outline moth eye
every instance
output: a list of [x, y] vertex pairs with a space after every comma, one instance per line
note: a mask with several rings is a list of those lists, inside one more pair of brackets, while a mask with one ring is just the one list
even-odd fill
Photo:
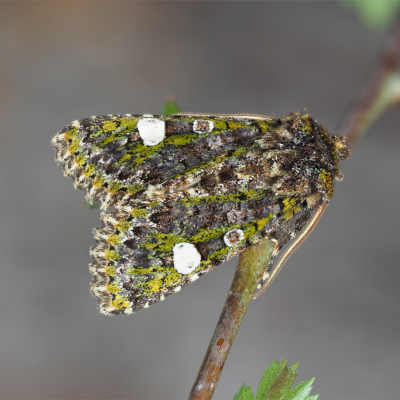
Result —
[[244, 232], [240, 229], [235, 229], [228, 231], [224, 236], [224, 241], [227, 246], [231, 247], [237, 244], [242, 241], [245, 237]]
[[153, 118], [143, 118], [138, 121], [137, 125], [138, 131], [139, 129], [139, 134], [142, 139], [144, 144], [148, 146], [154, 146], [163, 141], [165, 137], [165, 122], [161, 120]]
[[187, 275], [200, 265], [201, 261], [201, 257], [198, 251], [194, 245], [189, 243], [179, 243], [174, 246], [173, 251], [173, 261], [175, 269], [180, 273], [184, 275]]
[[195, 120], [193, 124], [193, 131], [200, 134], [211, 132], [213, 131], [214, 125], [213, 121], [207, 120]]

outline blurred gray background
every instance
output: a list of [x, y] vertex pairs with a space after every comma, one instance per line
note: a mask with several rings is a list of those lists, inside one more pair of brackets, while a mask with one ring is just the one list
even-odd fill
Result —
[[[366, 82], [387, 33], [369, 29], [336, 2], [1, 2], [0, 9], [0, 176], [1, 183], [0, 280], [0, 398], [177, 399], [186, 398], [194, 380], [233, 278], [238, 259], [229, 261], [165, 301], [125, 318], [101, 316], [89, 291], [89, 248], [94, 242], [91, 231], [99, 222], [99, 209], [88, 209], [82, 192], [77, 191], [55, 163], [50, 139], [70, 121], [88, 116], [115, 113], [158, 113], [169, 95], [174, 96], [183, 111], [283, 115], [292, 111], [307, 111], [332, 132], [340, 127], [341, 119]], [[313, 394], [320, 393], [322, 399], [398, 399], [400, 342], [399, 243], [400, 112], [394, 108], [378, 121], [354, 149], [351, 159], [343, 165], [344, 181], [337, 183], [334, 197], [314, 233], [296, 253], [267, 292], [251, 304], [215, 392], [215, 399], [231, 399], [243, 382], [255, 388], [267, 364], [287, 357], [289, 364], [300, 361], [298, 381], [316, 377]]]

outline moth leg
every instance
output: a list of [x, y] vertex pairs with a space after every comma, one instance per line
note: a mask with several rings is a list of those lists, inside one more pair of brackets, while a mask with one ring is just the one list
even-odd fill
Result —
[[272, 282], [275, 278], [286, 262], [294, 252], [305, 240], [314, 229], [326, 208], [327, 203], [323, 203], [316, 211], [310, 221], [304, 229], [296, 239], [290, 245], [278, 260], [276, 265], [273, 271], [270, 276], [264, 284], [262, 288], [254, 295], [253, 299], [255, 299], [269, 287]]

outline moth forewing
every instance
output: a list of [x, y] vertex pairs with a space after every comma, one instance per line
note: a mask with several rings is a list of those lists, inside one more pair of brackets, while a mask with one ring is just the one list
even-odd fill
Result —
[[[347, 146], [343, 138], [330, 135], [309, 116], [294, 113], [281, 118], [257, 115], [233, 115], [187, 113], [167, 116], [121, 114], [86, 118], [70, 124], [53, 139], [57, 162], [63, 165], [65, 174], [73, 178], [75, 186], [85, 190], [88, 201], [98, 201], [106, 211], [102, 213], [102, 226], [95, 231], [96, 244], [91, 251], [93, 259], [90, 269], [94, 277], [92, 281], [92, 293], [98, 300], [100, 311], [108, 315], [129, 314], [163, 299], [264, 237], [275, 239], [278, 250], [306, 226], [313, 210], [324, 207], [333, 193], [333, 179], [342, 177], [337, 164], [348, 156]], [[270, 264], [260, 283], [267, 279], [271, 268]]]

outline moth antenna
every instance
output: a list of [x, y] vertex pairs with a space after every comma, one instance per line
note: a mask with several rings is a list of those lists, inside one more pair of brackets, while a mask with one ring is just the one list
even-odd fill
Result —
[[290, 257], [299, 246], [303, 243], [313, 230], [324, 212], [326, 208], [327, 204], [323, 204], [318, 208], [308, 224], [296, 239], [289, 246], [279, 259], [270, 277], [264, 284], [262, 288], [254, 295], [253, 299], [255, 299], [267, 289]]

